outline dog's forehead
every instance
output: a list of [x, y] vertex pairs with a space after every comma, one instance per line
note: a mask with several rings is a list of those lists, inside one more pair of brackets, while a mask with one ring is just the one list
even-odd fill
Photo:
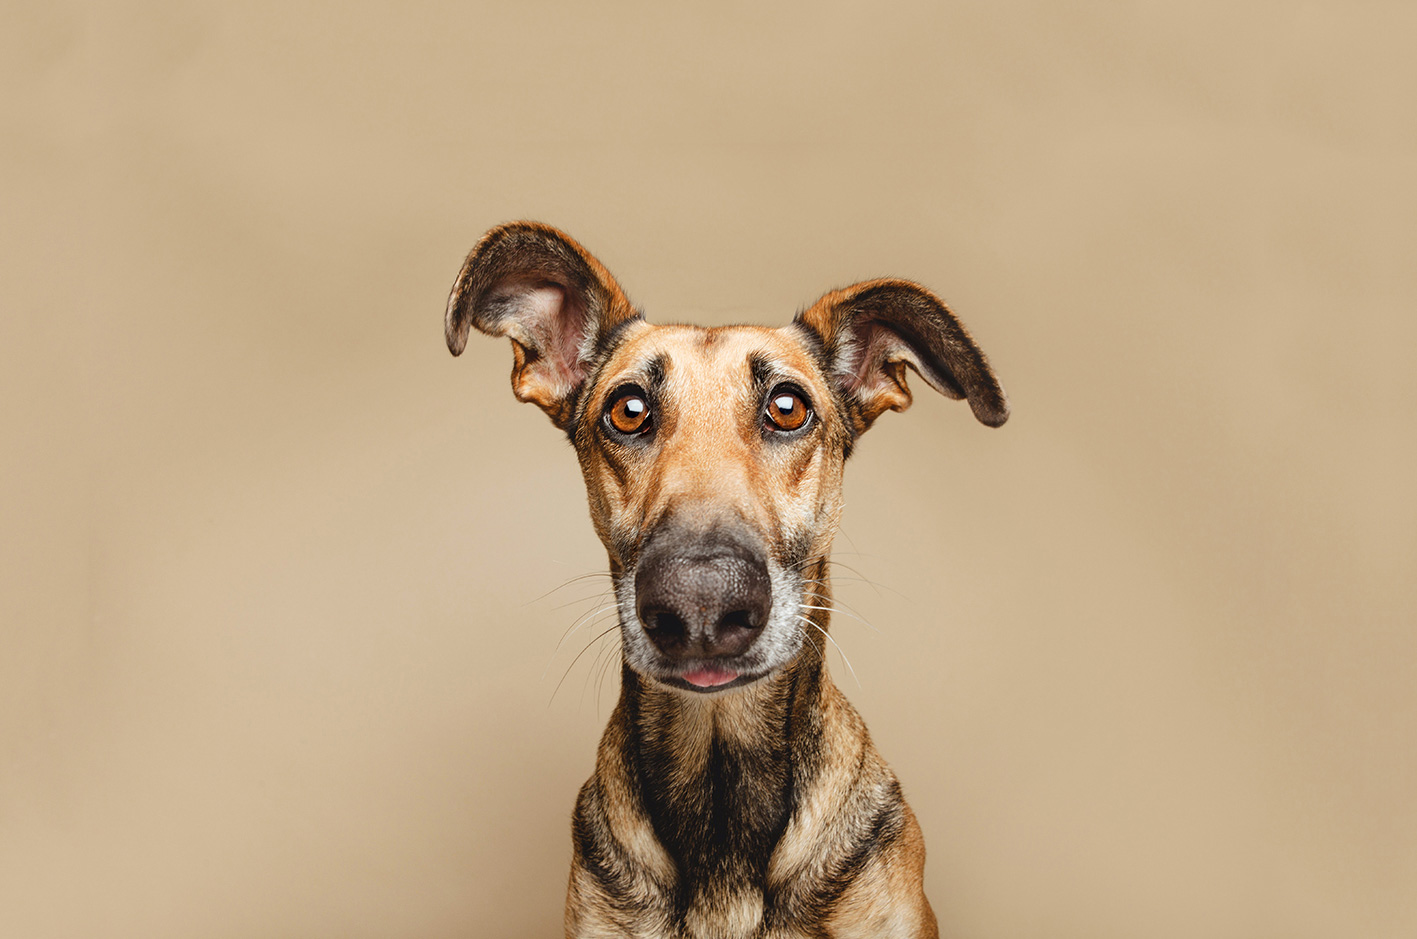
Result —
[[803, 341], [799, 332], [791, 327], [779, 329], [748, 325], [713, 327], [686, 325], [646, 325], [626, 338], [615, 350], [602, 374], [610, 378], [647, 370], [661, 370], [678, 384], [709, 385], [742, 381], [753, 376], [754, 370], [766, 369], [775, 374], [814, 384], [821, 374], [811, 350]]

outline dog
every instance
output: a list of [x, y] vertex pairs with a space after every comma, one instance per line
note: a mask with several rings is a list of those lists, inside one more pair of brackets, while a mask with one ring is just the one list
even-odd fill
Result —
[[465, 260], [446, 307], [445, 335], [451, 353], [463, 352], [470, 328], [512, 340], [514, 396], [539, 406], [571, 440], [584, 477], [593, 525], [609, 556], [622, 646], [621, 693], [572, 816], [573, 856], [565, 915], [566, 937], [676, 937], [680, 938], [937, 937], [936, 919], [923, 891], [924, 846], [920, 827], [861, 719], [829, 677], [824, 654], [831, 604], [828, 558], [842, 508], [842, 472], [857, 440], [883, 412], [909, 406], [908, 368], [941, 394], [967, 401], [980, 423], [999, 427], [1010, 413], [1007, 398], [981, 350], [942, 301], [922, 286], [900, 279], [871, 280], [827, 293], [785, 327], [650, 325], [601, 263], [568, 235], [543, 223], [515, 222], [488, 231]]

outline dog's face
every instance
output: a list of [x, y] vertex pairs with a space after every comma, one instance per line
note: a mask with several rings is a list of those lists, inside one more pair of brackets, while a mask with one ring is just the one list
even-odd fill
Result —
[[941, 302], [918, 285], [893, 280], [871, 281], [828, 294], [784, 328], [655, 326], [645, 323], [604, 267], [567, 236], [546, 226], [520, 222], [492, 230], [469, 256], [448, 303], [447, 337], [454, 355], [462, 350], [469, 326], [513, 339], [515, 394], [542, 407], [570, 437], [579, 456], [595, 527], [610, 556], [626, 660], [636, 672], [664, 685], [692, 693], [719, 693], [748, 684], [789, 664], [809, 641], [820, 646], [826, 558], [841, 510], [841, 475], [854, 441], [882, 412], [908, 407], [907, 366], [944, 394], [967, 398], [980, 420], [995, 427], [1007, 417], [1007, 402], [983, 355]]
[[723, 690], [749, 683], [791, 661], [810, 631], [809, 607], [822, 605], [815, 584], [841, 508], [841, 472], [851, 434], [830, 384], [799, 329], [658, 327], [639, 321], [629, 324], [585, 389], [571, 428], [598, 532], [609, 553], [619, 600], [624, 648], [630, 665], [643, 675], [688, 691]]

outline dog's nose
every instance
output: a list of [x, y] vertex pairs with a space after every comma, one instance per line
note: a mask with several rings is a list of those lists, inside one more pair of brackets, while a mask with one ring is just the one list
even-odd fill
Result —
[[766, 624], [771, 608], [771, 583], [762, 552], [747, 544], [747, 539], [719, 529], [701, 536], [673, 530], [659, 534], [646, 545], [637, 565], [635, 584], [639, 617], [649, 638], [663, 654], [674, 660], [736, 656], [746, 651]]

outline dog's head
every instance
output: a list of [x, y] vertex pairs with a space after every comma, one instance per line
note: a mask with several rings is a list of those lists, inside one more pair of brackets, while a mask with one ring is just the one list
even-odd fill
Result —
[[907, 367], [948, 397], [967, 399], [979, 421], [997, 427], [1008, 417], [1007, 401], [983, 354], [945, 304], [924, 288], [904, 280], [878, 279], [828, 293], [783, 328], [659, 326], [646, 323], [605, 267], [563, 232], [523, 221], [492, 229], [471, 252], [452, 291], [446, 313], [446, 338], [453, 355], [463, 351], [470, 327], [512, 339], [514, 395], [541, 407], [573, 441], [586, 483], [594, 525], [610, 556], [626, 660], [639, 674], [684, 691], [715, 692], [746, 685], [791, 663], [824, 619], [825, 562], [841, 511], [841, 469], [856, 440], [886, 410], [904, 410], [911, 403]]

